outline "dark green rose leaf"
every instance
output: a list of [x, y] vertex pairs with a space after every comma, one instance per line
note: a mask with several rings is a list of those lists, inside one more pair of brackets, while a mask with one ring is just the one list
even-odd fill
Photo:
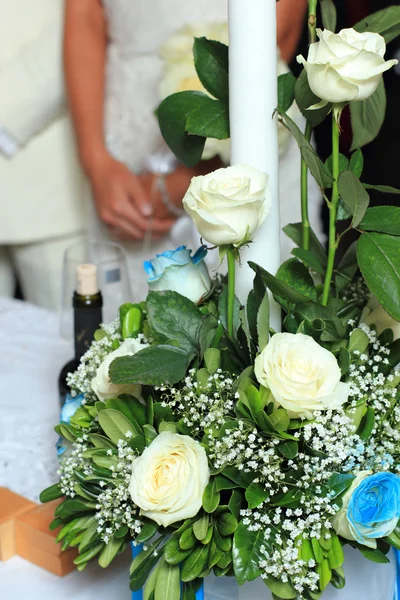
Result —
[[[315, 256], [320, 264], [324, 267], [326, 266], [327, 260], [326, 252], [312, 229], [310, 229], [310, 250]], [[293, 224], [289, 224], [284, 227], [283, 231], [297, 246], [302, 247], [302, 223], [295, 223]]]
[[355, 30], [361, 33], [368, 31], [381, 34], [385, 39], [386, 43], [388, 43], [400, 35], [400, 6], [391, 6], [383, 9], [372, 14], [358, 22], [354, 27]]
[[342, 322], [339, 317], [328, 308], [316, 303], [309, 303], [296, 306], [296, 314], [300, 315], [304, 318], [312, 322], [315, 321], [323, 321], [325, 327], [321, 335], [321, 340], [326, 342], [331, 341], [338, 341], [344, 338], [345, 334], [345, 329]]
[[291, 253], [297, 258], [302, 261], [305, 266], [319, 274], [322, 275], [326, 272], [316, 256], [311, 251], [300, 248], [294, 248]]
[[186, 125], [188, 117], [194, 109], [199, 109], [209, 102], [209, 96], [201, 92], [189, 91], [184, 91], [168, 96], [159, 106], [156, 113], [158, 119], [160, 130], [164, 139], [176, 157], [188, 167], [192, 167], [197, 164], [201, 160], [206, 140], [205, 137], [187, 134]]
[[261, 571], [259, 565], [261, 550], [261, 546], [265, 545], [264, 535], [262, 529], [258, 531], [249, 531], [245, 525], [241, 521], [235, 533], [232, 553], [233, 557], [233, 567], [239, 586], [248, 581], [252, 581], [261, 575]]
[[321, 10], [322, 21], [325, 29], [327, 29], [330, 31], [335, 32], [336, 28], [337, 20], [337, 13], [335, 5], [333, 0], [321, 0], [320, 4]]
[[296, 79], [293, 74], [289, 72], [281, 75], [278, 78], [278, 109], [286, 113], [292, 105], [294, 100], [294, 94]]
[[400, 238], [395, 236], [372, 232], [373, 233], [363, 233], [358, 242], [357, 249], [357, 253], [358, 263], [364, 278], [370, 290], [374, 295], [385, 310], [396, 320], [400, 321]]
[[227, 106], [220, 101], [209, 98], [208, 101], [204, 101], [201, 107], [194, 108], [190, 113], [186, 121], [186, 131], [191, 135], [202, 136], [210, 138], [215, 138], [221, 140], [230, 138], [229, 123], [229, 114]]
[[375, 139], [380, 130], [384, 120], [386, 112], [386, 93], [383, 78], [375, 93], [364, 101], [355, 101], [350, 103], [351, 122], [353, 133], [353, 140], [351, 150], [362, 147]]
[[190, 355], [184, 350], [173, 346], [163, 345], [158, 346], [153, 346], [140, 351], [136, 355], [117, 358], [111, 363], [109, 373], [112, 382], [117, 384], [128, 383], [140, 383], [144, 385], [154, 385], [173, 384], [178, 382], [185, 376], [190, 360]]
[[259, 483], [252, 483], [247, 489], [245, 493], [245, 497], [248, 503], [248, 508], [253, 509], [257, 507], [265, 501], [269, 496], [269, 491], [265, 489], [263, 485]]
[[255, 263], [249, 261], [249, 265], [255, 272], [260, 273], [266, 285], [271, 291], [273, 295], [282, 298], [287, 302], [296, 304], [310, 302], [311, 298], [290, 287], [286, 282], [282, 281], [265, 270]]
[[294, 258], [288, 260], [281, 265], [277, 272], [276, 277], [282, 282], [283, 282], [301, 294], [308, 297], [312, 300], [317, 301], [318, 295], [312, 278], [308, 270], [301, 262]]
[[228, 47], [220, 42], [201, 37], [202, 38], [195, 38], [193, 49], [194, 59], [196, 70], [200, 80], [204, 87], [211, 95], [220, 100], [224, 100], [227, 104], [229, 96], [229, 88], [228, 84], [229, 74], [229, 66]]
[[360, 178], [362, 174], [364, 165], [364, 160], [362, 151], [359, 147], [352, 155], [350, 161], [350, 169], [357, 178]]
[[339, 175], [338, 182], [339, 192], [342, 200], [352, 215], [352, 221], [351, 223], [352, 227], [357, 227], [363, 218], [368, 207], [369, 203], [369, 196], [361, 183], [351, 171], [344, 171]]
[[368, 209], [361, 222], [358, 227], [365, 231], [372, 231], [390, 234], [391, 235], [400, 236], [400, 207], [392, 206], [376, 206]]
[[164, 291], [162, 292], [150, 292], [146, 300], [148, 314], [147, 315], [150, 331], [155, 341], [159, 343], [166, 343], [171, 340], [177, 340], [181, 349], [185, 350], [191, 357], [200, 351], [199, 336], [203, 320], [203, 316], [199, 309], [192, 301], [178, 293], [173, 291]]
[[380, 185], [373, 185], [365, 183], [363, 183], [363, 185], [366, 189], [370, 189], [383, 193], [398, 195], [400, 194], [400, 190], [390, 186]]
[[[339, 156], [339, 174], [349, 169], [349, 161], [347, 157], [340, 153]], [[331, 154], [325, 162], [326, 167], [328, 168], [330, 173], [334, 172], [333, 171], [333, 158]]]

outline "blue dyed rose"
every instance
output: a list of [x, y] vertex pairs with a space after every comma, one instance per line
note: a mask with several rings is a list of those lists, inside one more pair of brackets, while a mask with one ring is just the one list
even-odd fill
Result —
[[174, 250], [165, 252], [156, 256], [153, 260], [144, 262], [144, 269], [149, 276], [148, 281], [149, 290], [156, 291], [171, 290], [179, 293], [197, 304], [211, 289], [211, 280], [204, 259], [207, 254], [207, 249], [203, 246], [198, 249], [194, 256], [191, 255], [192, 251], [187, 249], [186, 246], [181, 246]]
[[[77, 410], [81, 407], [84, 396], [83, 394], [73, 397], [69, 393], [66, 397], [65, 402], [61, 410], [60, 422], [67, 424], [69, 424], [71, 419]], [[69, 451], [71, 445], [70, 442], [61, 436], [60, 437], [56, 445], [58, 458], [60, 458], [68, 449]]]
[[400, 477], [388, 472], [371, 475], [370, 472], [361, 472], [355, 479], [343, 498], [343, 507], [333, 519], [333, 527], [338, 534], [347, 539], [354, 540], [363, 545], [372, 548], [377, 548], [376, 540], [390, 535], [396, 527], [400, 517]]

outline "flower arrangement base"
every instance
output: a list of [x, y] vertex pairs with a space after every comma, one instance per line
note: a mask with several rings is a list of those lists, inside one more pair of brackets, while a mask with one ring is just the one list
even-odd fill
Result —
[[7, 489], [2, 487], [0, 490], [0, 561], [6, 561], [16, 554], [15, 525], [15, 519], [19, 516], [35, 508], [35, 504], [19, 495], [14, 493]]
[[62, 552], [60, 543], [56, 543], [56, 537], [59, 530], [50, 531], [49, 526], [54, 517], [54, 510], [59, 502], [55, 501], [43, 506], [37, 506], [32, 510], [21, 515], [16, 519], [15, 526], [16, 552], [19, 556], [40, 567], [54, 574], [62, 577], [76, 569], [73, 561], [77, 555], [77, 550], [73, 549]]
[[[136, 545], [131, 544], [132, 554], [132, 558], [134, 558], [140, 553], [143, 548], [141, 545]], [[143, 600], [143, 588], [139, 590], [132, 592], [132, 600]], [[204, 591], [204, 584], [202, 584], [200, 588], [196, 593], [195, 596], [196, 600], [205, 600]]]

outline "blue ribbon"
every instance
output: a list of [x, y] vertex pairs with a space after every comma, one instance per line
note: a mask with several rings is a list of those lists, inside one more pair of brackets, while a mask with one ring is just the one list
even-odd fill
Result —
[[[132, 592], [132, 600], [143, 600], [143, 588], [139, 590]], [[132, 557], [134, 558], [140, 554], [142, 547], [141, 545], [135, 546], [131, 543], [132, 553]], [[203, 582], [199, 590], [197, 591], [195, 596], [196, 600], [204, 600], [204, 585]]]
[[400, 600], [400, 551], [396, 550], [394, 550], [396, 562], [396, 580], [395, 589], [394, 600]]

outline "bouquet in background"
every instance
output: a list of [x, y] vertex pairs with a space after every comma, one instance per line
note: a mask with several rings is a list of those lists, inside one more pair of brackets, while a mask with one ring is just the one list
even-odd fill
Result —
[[[268, 175], [241, 164], [193, 179], [183, 203], [201, 235], [228, 263], [228, 278], [211, 280], [203, 263], [205, 247], [194, 254], [182, 247], [158, 256], [146, 264], [151, 292], [143, 303], [123, 305], [115, 322], [102, 327], [69, 383], [77, 395], [74, 410], [66, 411], [56, 429], [66, 444], [60, 466], [60, 481], [42, 493], [43, 502], [62, 497], [53, 524], [64, 547], [78, 547], [77, 567], [82, 570], [93, 557], [105, 568], [130, 543], [144, 546], [131, 565], [130, 582], [133, 591], [144, 587], [144, 598], [176, 600], [190, 597], [208, 574], [235, 577], [239, 586], [260, 576], [277, 599], [317, 600], [328, 586], [344, 587], [346, 570], [343, 548], [347, 544], [374, 562], [386, 563], [390, 547], [400, 549], [400, 370], [400, 263], [400, 207], [369, 208], [368, 187], [362, 180], [362, 151], [358, 148], [348, 160], [338, 150], [340, 112], [350, 101], [357, 146], [367, 139], [356, 121], [368, 107], [370, 132], [379, 112], [372, 109], [382, 99], [382, 72], [394, 64], [384, 60], [385, 40], [368, 26], [390, 38], [399, 32], [400, 8], [375, 14], [355, 31], [318, 31], [320, 42], [314, 42], [298, 82], [289, 73], [280, 77], [278, 114], [299, 144], [306, 176], [308, 168], [319, 183], [330, 212], [330, 235], [327, 253], [308, 225], [306, 188], [302, 188], [303, 221], [284, 228], [298, 246], [274, 275], [253, 262], [254, 283], [244, 306], [235, 298], [235, 267], [242, 249], [269, 214]], [[227, 48], [203, 38], [195, 41], [196, 70], [210, 95], [187, 91], [166, 98], [158, 112], [162, 131], [174, 152], [189, 165], [201, 159], [205, 142], [198, 129], [215, 109], [221, 140], [227, 132]], [[332, 112], [332, 156], [324, 165], [309, 143], [312, 125]], [[305, 136], [287, 114], [295, 96], [308, 120]], [[337, 248], [351, 228], [361, 234], [339, 263], [335, 260]], [[274, 330], [270, 321], [270, 302], [277, 302], [282, 310], [283, 332]], [[213, 72], [205, 68], [207, 55], [219, 57]], [[338, 220], [348, 221], [348, 229], [337, 235]], [[390, 17], [392, 26], [382, 30]]]

